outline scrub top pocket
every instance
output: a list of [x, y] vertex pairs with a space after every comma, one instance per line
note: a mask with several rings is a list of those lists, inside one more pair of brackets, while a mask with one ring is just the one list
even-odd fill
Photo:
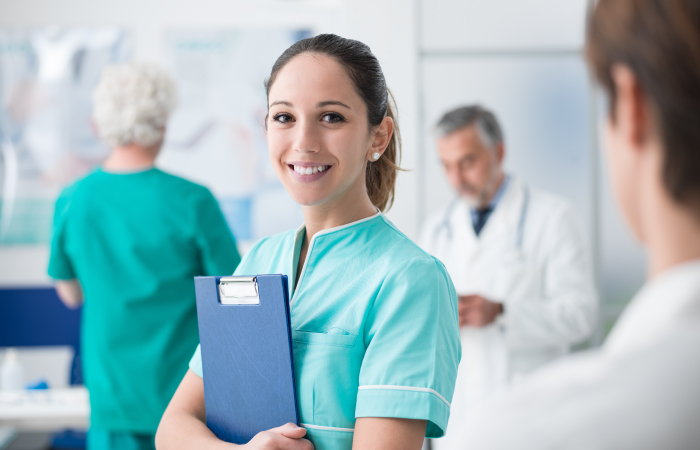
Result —
[[326, 345], [340, 347], [354, 347], [355, 336], [347, 334], [333, 334], [313, 332], [297, 330], [292, 330], [292, 340], [299, 343], [313, 345]]

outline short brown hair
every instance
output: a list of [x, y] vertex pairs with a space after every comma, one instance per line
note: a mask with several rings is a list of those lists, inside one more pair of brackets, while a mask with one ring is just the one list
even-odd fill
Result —
[[596, 77], [609, 96], [611, 117], [614, 121], [613, 113], [617, 95], [610, 70], [614, 64], [623, 64], [633, 71], [652, 106], [653, 116], [660, 133], [664, 152], [663, 173], [663, 182], [670, 195], [678, 202], [693, 209], [700, 217], [700, 0], [599, 0], [588, 25], [586, 51], [587, 59]]

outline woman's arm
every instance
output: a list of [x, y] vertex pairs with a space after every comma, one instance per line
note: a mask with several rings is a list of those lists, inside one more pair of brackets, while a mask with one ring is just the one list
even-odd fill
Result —
[[83, 293], [81, 285], [77, 278], [67, 280], [56, 280], [55, 287], [57, 294], [60, 299], [68, 308], [73, 309], [79, 308], [83, 302]]
[[353, 449], [358, 450], [420, 450], [422, 446], [426, 430], [427, 424], [427, 420], [419, 420], [392, 418], [363, 417], [357, 419], [355, 426], [355, 431], [353, 441]]
[[241, 448], [251, 450], [313, 450], [313, 446], [307, 439], [302, 439], [306, 432], [305, 428], [300, 428], [293, 424], [289, 424], [273, 429], [259, 433], [246, 445], [239, 446], [221, 441], [210, 431], [206, 424], [203, 380], [189, 369], [184, 378], [170, 402], [162, 418], [157, 431], [155, 441], [158, 450], [190, 449], [194, 448], [203, 450], [228, 449]]

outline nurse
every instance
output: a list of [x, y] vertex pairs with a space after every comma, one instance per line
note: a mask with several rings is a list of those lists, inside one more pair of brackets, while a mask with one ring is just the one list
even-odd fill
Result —
[[[292, 198], [301, 205], [305, 220], [303, 227], [259, 241], [244, 258], [234, 275], [285, 273], [290, 280], [294, 357], [302, 429], [290, 424], [257, 435], [244, 449], [420, 449], [424, 437], [441, 437], [446, 429], [460, 355], [456, 294], [444, 266], [405, 237], [382, 213], [392, 204], [400, 151], [398, 130], [381, 66], [366, 44], [332, 35], [321, 35], [292, 44], [276, 62], [266, 83], [269, 110], [266, 123], [271, 164]], [[206, 426], [201, 357], [197, 350], [181, 384], [164, 415], [155, 440], [159, 449], [190, 448], [235, 448], [233, 444], [219, 442]]]

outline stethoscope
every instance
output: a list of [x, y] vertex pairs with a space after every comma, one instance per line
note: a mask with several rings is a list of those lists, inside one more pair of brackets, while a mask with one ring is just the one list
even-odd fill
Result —
[[[523, 200], [522, 204], [516, 232], [515, 247], [519, 255], [522, 253], [522, 247], [525, 223], [529, 205], [529, 190], [526, 185], [523, 188]], [[453, 236], [450, 220], [455, 207], [459, 204], [460, 198], [457, 197], [451, 201], [446, 210], [443, 219], [440, 224], [435, 230], [434, 237], [437, 238], [442, 231], [446, 232], [448, 241], [451, 241]]]

